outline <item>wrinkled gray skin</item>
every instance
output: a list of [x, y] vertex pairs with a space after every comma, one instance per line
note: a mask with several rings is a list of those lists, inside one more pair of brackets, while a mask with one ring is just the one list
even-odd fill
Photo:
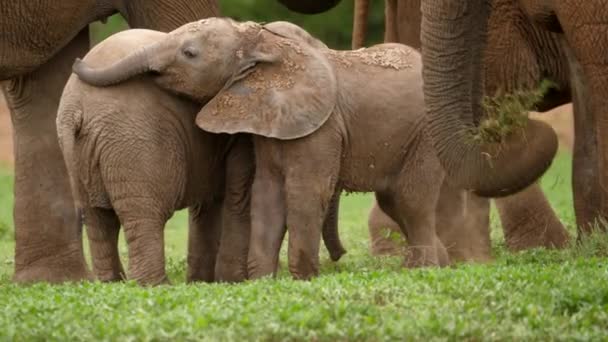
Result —
[[198, 99], [213, 98], [197, 115], [197, 125], [207, 131], [218, 133], [254, 133], [256, 173], [252, 190], [252, 233], [248, 261], [250, 278], [257, 278], [276, 272], [279, 249], [287, 226], [289, 230], [289, 269], [296, 279], [307, 279], [318, 274], [318, 256], [320, 237], [325, 214], [336, 189], [375, 192], [381, 208], [400, 224], [410, 243], [410, 252], [405, 263], [411, 267], [448, 264], [447, 252], [435, 233], [435, 209], [443, 172], [425, 132], [420, 55], [414, 50], [401, 44], [383, 44], [361, 51], [337, 51], [312, 46], [279, 31], [250, 22], [238, 23], [228, 19], [213, 18], [189, 24], [171, 33], [165, 41], [137, 51], [106, 68], [94, 68], [81, 60], [75, 63], [74, 70], [83, 81], [100, 86], [111, 85], [147, 71], [154, 71], [156, 82], [167, 89]]
[[[122, 222], [129, 252], [129, 278], [147, 286], [166, 282], [163, 230], [165, 223], [177, 209], [189, 207], [188, 281], [240, 281], [245, 279], [250, 226], [249, 211], [249, 191], [254, 173], [252, 144], [249, 136], [209, 134], [194, 126], [194, 118], [201, 106], [159, 89], [147, 77], [137, 78], [114, 87], [100, 88], [84, 84], [74, 74], [68, 81], [61, 99], [57, 119], [57, 132], [79, 208], [83, 210], [91, 250], [94, 274], [102, 281], [117, 281], [125, 277], [118, 253], [118, 233]], [[101, 67], [120, 59], [135, 49], [161, 41], [167, 34], [148, 30], [127, 30], [112, 36], [96, 46], [84, 59], [88, 64]]]
[[15, 239], [15, 263], [14, 282], [46, 281], [51, 282], [73, 281], [90, 278], [82, 251], [81, 225], [75, 212], [68, 179], [61, 152], [57, 142], [55, 123], [57, 108], [61, 92], [70, 74], [74, 58], [83, 56], [89, 49], [88, 24], [116, 13], [121, 13], [131, 27], [149, 28], [161, 31], [169, 31], [187, 22], [219, 14], [217, 0], [18, 0], [20, 1], [0, 1], [0, 84], [10, 109], [14, 135], [15, 157], [15, 205], [14, 209]]
[[[444, 182], [437, 211], [438, 217], [437, 231], [442, 241], [447, 248], [451, 260], [486, 261], [491, 258], [489, 230], [489, 201], [468, 191], [459, 192], [454, 185]], [[537, 247], [566, 247], [569, 242], [569, 235], [546, 199], [539, 184], [535, 184], [514, 195], [496, 199], [495, 203], [499, 212], [506, 244], [512, 251]], [[421, 23], [420, 0], [385, 0], [385, 42], [397, 42], [420, 49], [420, 29]], [[399, 232], [398, 225], [387, 219], [375, 203], [368, 218], [372, 253], [377, 255], [398, 253], [399, 239], [386, 239], [387, 231]], [[366, 25], [368, 18], [369, 0], [355, 0], [355, 7], [352, 42], [354, 49], [362, 47], [365, 42]], [[487, 48], [493, 54], [503, 45], [517, 44], [518, 37], [500, 23], [493, 24], [499, 32], [492, 33], [491, 42]], [[504, 73], [500, 70], [509, 68], [502, 62], [486, 63], [486, 86], [490, 92], [497, 87], [497, 83], [504, 82], [499, 75], [508, 74], [510, 78], [514, 73]], [[506, 8], [509, 12], [514, 13], [513, 8]], [[554, 53], [549, 49], [545, 53]]]
[[[489, 164], [478, 151], [488, 147], [478, 143], [466, 148], [467, 142], [462, 136], [453, 134], [465, 127], [477, 129], [487, 114], [479, 104], [483, 94], [492, 94], [498, 89], [509, 91], [534, 88], [544, 79], [550, 79], [560, 88], [547, 94], [539, 106], [541, 112], [572, 100], [573, 104], [575, 140], [573, 154], [573, 195], [579, 240], [597, 227], [605, 230], [604, 224], [594, 225], [608, 218], [608, 148], [606, 111], [608, 107], [608, 54], [608, 7], [603, 0], [578, 1], [568, 0], [458, 0], [450, 1], [422, 0], [421, 7], [422, 16], [421, 41], [423, 46], [425, 89], [429, 117], [435, 130], [433, 137], [446, 171], [458, 178], [458, 183], [477, 189], [489, 184], [499, 188], [515, 188], [534, 178], [534, 173], [549, 164], [553, 156], [541, 141], [529, 141], [530, 136], [541, 133], [548, 139], [555, 135], [552, 131], [534, 132], [538, 124], [530, 119], [525, 137], [515, 135], [501, 141], [506, 150], [492, 159], [496, 171], [487, 172]], [[530, 155], [538, 154], [536, 159], [523, 159], [517, 154], [518, 163], [513, 163], [510, 152], [517, 150], [519, 145]], [[464, 172], [481, 176], [475, 185]], [[466, 167], [465, 161], [473, 161], [473, 168]], [[500, 165], [512, 163], [505, 169]], [[443, 117], [445, 122], [441, 123], [438, 117]]]

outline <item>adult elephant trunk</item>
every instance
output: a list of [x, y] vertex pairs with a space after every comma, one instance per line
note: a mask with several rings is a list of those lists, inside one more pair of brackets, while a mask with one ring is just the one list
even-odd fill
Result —
[[152, 71], [159, 72], [167, 65], [171, 62], [175, 55], [175, 49], [171, 49], [168, 45], [170, 41], [166, 40], [137, 50], [112, 64], [106, 67], [95, 69], [90, 67], [83, 61], [77, 58], [73, 66], [73, 72], [77, 74], [80, 79], [86, 83], [95, 86], [103, 87], [113, 85], [121, 82], [140, 74]]
[[324, 12], [331, 9], [341, 2], [338, 0], [308, 0], [304, 1], [300, 0], [280, 0], [278, 1], [289, 9], [295, 12], [303, 14], [316, 14]]
[[352, 49], [358, 49], [364, 46], [365, 42], [365, 38], [367, 29], [367, 23], [369, 8], [369, 0], [355, 0], [354, 17], [353, 21], [352, 40]]
[[486, 197], [500, 197], [515, 193], [531, 184], [548, 169], [557, 150], [557, 137], [551, 127], [539, 121], [529, 120], [525, 127], [508, 135], [499, 142], [488, 142], [473, 138], [485, 114], [481, 104], [483, 92], [482, 75], [482, 55], [486, 36], [489, 8], [486, 0], [423, 0], [421, 8], [423, 17], [421, 31], [423, 66], [424, 91], [428, 114], [429, 130], [438, 156], [452, 183], [462, 188], [473, 190], [476, 194]]

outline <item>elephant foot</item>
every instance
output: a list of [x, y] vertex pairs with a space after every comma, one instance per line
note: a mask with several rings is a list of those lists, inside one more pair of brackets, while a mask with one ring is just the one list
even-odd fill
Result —
[[270, 278], [275, 277], [278, 270], [278, 265], [272, 264], [257, 264], [254, 266], [249, 265], [248, 270], [248, 275], [249, 279], [253, 280], [265, 278]]
[[137, 283], [137, 284], [143, 287], [151, 287], [165, 285], [171, 285], [171, 282], [166, 275], [162, 275], [164, 276], [145, 278], [131, 278], [134, 279]]
[[62, 253], [58, 255], [39, 259], [26, 265], [16, 264], [15, 273], [12, 280], [17, 283], [23, 283], [46, 282], [56, 284], [67, 282], [92, 281], [94, 279], [85, 262], [81, 251], [74, 251], [76, 252]]
[[436, 246], [409, 246], [406, 250], [406, 254], [404, 264], [405, 268], [411, 268], [434, 267], [444, 266], [440, 260]]
[[537, 221], [532, 219], [523, 224], [504, 227], [505, 235], [505, 241], [508, 248], [513, 251], [517, 251], [540, 247], [561, 249], [569, 246], [570, 237], [561, 222], [552, 220], [548, 222], [544, 220]]
[[244, 281], [247, 279], [246, 262], [241, 258], [236, 258], [224, 256], [219, 255], [217, 263], [215, 269], [215, 278], [217, 282], [222, 282], [235, 283]]

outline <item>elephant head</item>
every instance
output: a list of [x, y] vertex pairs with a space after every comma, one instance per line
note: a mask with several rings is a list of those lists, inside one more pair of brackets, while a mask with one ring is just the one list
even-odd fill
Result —
[[471, 133], [476, 131], [486, 115], [482, 106], [483, 85], [482, 78], [482, 62], [489, 11], [488, 0], [422, 0], [421, 8], [423, 17], [421, 31], [423, 66], [424, 91], [429, 123], [429, 132], [440, 160], [450, 179], [458, 186], [473, 190], [479, 195], [490, 197], [499, 197], [515, 193], [531, 184], [548, 169], [557, 150], [557, 138], [555, 133], [547, 124], [529, 119], [524, 128], [516, 130], [499, 142], [473, 139]]
[[333, 110], [337, 97], [337, 87], [334, 71], [321, 48], [310, 45], [312, 38], [289, 25], [272, 23], [267, 27], [251, 22], [237, 22], [227, 18], [210, 18], [185, 25], [169, 33], [163, 41], [136, 51], [106, 68], [93, 69], [78, 59], [72, 67], [81, 80], [92, 85], [105, 86], [118, 83], [140, 74], [151, 73], [162, 88], [187, 96], [206, 104], [197, 117], [197, 124], [205, 130], [216, 133], [230, 133], [243, 132], [281, 139], [294, 139], [312, 133], [325, 122]]

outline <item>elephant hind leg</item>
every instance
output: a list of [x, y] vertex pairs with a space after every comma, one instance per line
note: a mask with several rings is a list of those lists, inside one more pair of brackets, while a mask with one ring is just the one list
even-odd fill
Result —
[[433, 149], [423, 139], [412, 152], [408, 161], [401, 173], [390, 187], [376, 193], [376, 198], [381, 209], [398, 223], [408, 242], [405, 264], [408, 267], [445, 266], [450, 262], [446, 249], [436, 233], [436, 210], [440, 189], [444, 174], [438, 160], [434, 156]]
[[114, 211], [110, 209], [96, 208], [86, 208], [84, 212], [86, 227], [87, 225], [87, 234], [91, 251], [94, 274], [100, 281], [105, 282], [121, 281], [126, 278], [125, 272], [121, 263], [118, 248], [118, 240], [120, 227], [120, 223]]
[[423, 206], [413, 203], [403, 196], [389, 192], [379, 192], [375, 194], [380, 208], [399, 225], [408, 242], [405, 259], [405, 266], [409, 268], [432, 266], [444, 266], [448, 264], [448, 260], [447, 251], [435, 233], [434, 224], [434, 206], [430, 205]]
[[164, 227], [166, 220], [145, 216], [128, 219], [123, 221], [126, 240], [128, 248], [129, 258], [129, 278], [135, 280], [141, 285], [156, 285], [169, 283], [165, 269], [164, 238]]

